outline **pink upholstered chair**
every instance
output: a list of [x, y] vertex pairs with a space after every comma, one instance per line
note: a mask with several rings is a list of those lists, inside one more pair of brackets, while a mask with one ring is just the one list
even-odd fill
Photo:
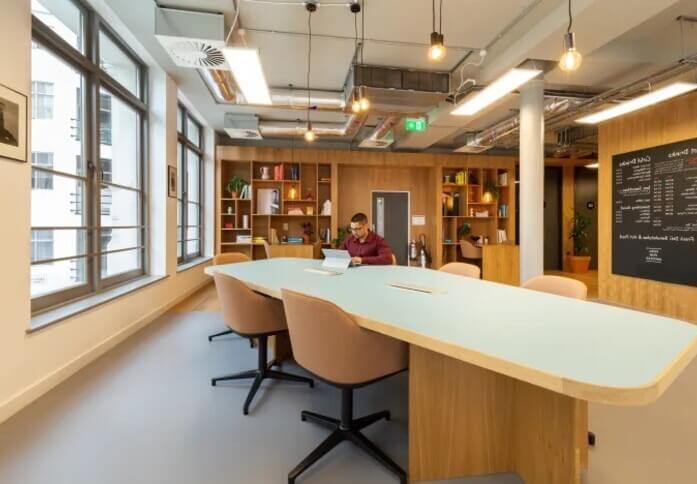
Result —
[[256, 369], [211, 379], [211, 385], [216, 386], [219, 381], [235, 380], [253, 378], [253, 383], [242, 410], [246, 416], [249, 412], [249, 407], [262, 381], [267, 378], [308, 383], [311, 387], [315, 386], [312, 379], [270, 369], [276, 362], [268, 363], [268, 337], [288, 331], [281, 301], [263, 296], [253, 291], [238, 279], [218, 272], [214, 277], [217, 291], [221, 304], [224, 318], [231, 331], [246, 338], [256, 338], [258, 342], [258, 365]]
[[272, 257], [272, 252], [271, 245], [268, 241], [264, 239], [262, 242], [264, 247], [265, 253], [267, 259], [271, 259]]
[[[231, 252], [229, 253], [224, 253], [218, 254], [213, 257], [213, 265], [222, 265], [252, 261], [247, 255], [237, 252]], [[229, 329], [224, 331], [210, 335], [208, 337], [209, 343], [215, 338], [233, 333]]]
[[462, 276], [467, 277], [479, 279], [481, 274], [481, 270], [478, 266], [471, 264], [457, 262], [453, 262], [444, 265], [439, 269], [440, 271], [453, 274]]
[[290, 337], [296, 362], [315, 376], [342, 390], [341, 418], [337, 419], [307, 411], [301, 412], [302, 421], [309, 420], [329, 428], [334, 432], [288, 474], [288, 483], [293, 484], [300, 475], [342, 441], [349, 440], [398, 476], [401, 483], [406, 483], [406, 473], [389, 457], [361, 433], [362, 429], [384, 418], [390, 420], [390, 411], [383, 411], [357, 419], [353, 419], [353, 390], [388, 377], [405, 370], [408, 364], [408, 346], [403, 342], [360, 328], [351, 316], [332, 303], [285, 289], [282, 293]]
[[578, 299], [587, 299], [587, 286], [583, 283], [574, 279], [566, 277], [550, 275], [541, 275], [530, 279], [523, 284], [522, 287], [533, 290], [555, 294]]
[[482, 259], [482, 248], [474, 245], [474, 244], [467, 240], [463, 239], [459, 241], [461, 254], [464, 259], [477, 260]]

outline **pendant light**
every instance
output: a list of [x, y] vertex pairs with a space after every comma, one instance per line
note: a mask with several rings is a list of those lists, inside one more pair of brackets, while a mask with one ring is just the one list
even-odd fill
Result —
[[436, 21], [435, 0], [432, 0], [432, 32], [430, 38], [429, 59], [434, 62], [440, 62], [445, 56], [444, 37], [442, 33], [442, 0], [440, 0], [439, 21], [439, 28], [436, 32]]
[[[354, 15], [354, 64], [353, 62], [354, 74], [357, 70], [358, 44], [358, 14], [361, 10], [360, 4], [356, 1], [350, 5], [350, 10]], [[353, 113], [360, 113], [361, 109], [361, 105], [359, 96], [357, 94], [354, 88], [352, 95], [351, 109]]]
[[576, 49], [575, 42], [575, 34], [571, 30], [573, 19], [571, 9], [571, 0], [568, 0], [568, 8], [569, 24], [567, 28], [567, 31], [564, 36], [564, 52], [561, 57], [559, 63], [560, 68], [565, 72], [572, 72], [577, 70], [581, 66], [582, 60], [582, 54]]
[[[358, 42], [357, 14], [361, 12], [361, 37], [360, 56], [361, 65], [364, 65], [364, 60], [363, 56], [365, 43], [365, 31], [364, 27], [365, 23], [365, 8], [367, 4], [367, 0], [364, 0], [363, 8], [361, 8], [359, 3], [355, 2], [351, 6], [351, 10], [354, 14], [355, 46], [357, 50]], [[354, 99], [352, 105], [352, 111], [355, 113], [365, 112], [369, 110], [371, 105], [369, 100], [365, 94], [365, 89], [362, 85], [358, 87], [358, 93], [356, 97], [354, 88]], [[354, 71], [357, 67], [354, 64]]]
[[315, 141], [317, 137], [312, 127], [311, 116], [311, 90], [310, 86], [311, 68], [312, 38], [312, 32], [311, 23], [312, 13], [316, 11], [317, 7], [316, 3], [309, 1], [305, 3], [306, 10], [308, 11], [308, 51], [307, 84], [308, 99], [307, 112], [307, 124], [304, 136], [306, 142], [311, 143]]

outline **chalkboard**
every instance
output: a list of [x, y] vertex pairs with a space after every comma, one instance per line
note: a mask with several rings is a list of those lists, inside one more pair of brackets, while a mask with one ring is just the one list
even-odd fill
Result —
[[613, 229], [612, 272], [616, 274], [686, 285], [697, 286], [697, 138], [652, 148], [613, 156]]

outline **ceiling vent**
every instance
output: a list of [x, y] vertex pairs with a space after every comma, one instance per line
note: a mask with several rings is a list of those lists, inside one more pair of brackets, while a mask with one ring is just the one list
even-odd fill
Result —
[[394, 142], [394, 134], [390, 130], [383, 138], [377, 139], [373, 139], [369, 137], [361, 141], [359, 147], [363, 148], [376, 149], [386, 149], [391, 146]]
[[235, 139], [260, 140], [263, 139], [259, 127], [259, 121], [258, 116], [253, 115], [226, 113], [224, 120], [224, 130], [230, 138]]
[[155, 15], [155, 35], [177, 66], [191, 68], [218, 69], [229, 70], [221, 49], [225, 47], [225, 35], [224, 18], [222, 14], [213, 13], [195, 12], [169, 8], [157, 7]]

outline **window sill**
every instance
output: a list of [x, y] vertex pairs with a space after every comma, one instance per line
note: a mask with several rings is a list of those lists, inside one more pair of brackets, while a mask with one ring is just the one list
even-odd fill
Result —
[[95, 294], [48, 311], [32, 316], [30, 322], [30, 326], [25, 332], [32, 333], [82, 313], [158, 282], [169, 277], [165, 275], [163, 276], [144, 276], [99, 294]]
[[177, 267], [177, 273], [183, 272], [199, 265], [213, 260], [212, 256], [202, 256], [186, 263], [182, 264]]

